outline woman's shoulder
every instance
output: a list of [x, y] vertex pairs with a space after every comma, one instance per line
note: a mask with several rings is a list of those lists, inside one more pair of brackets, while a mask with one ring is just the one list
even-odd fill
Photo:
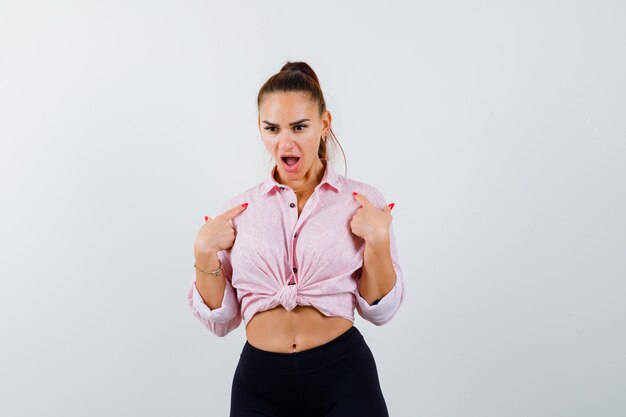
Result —
[[219, 207], [219, 212], [221, 213], [233, 207], [238, 204], [242, 204], [246, 202], [250, 203], [252, 199], [255, 202], [259, 195], [259, 189], [263, 183], [261, 182], [242, 191], [230, 196], [224, 201], [222, 201]]
[[355, 191], [360, 194], [364, 195], [372, 204], [381, 209], [387, 204], [383, 193], [377, 187], [372, 184], [362, 181], [351, 178], [346, 177], [341, 174], [341, 180], [343, 183], [342, 189], [347, 192], [351, 193]]

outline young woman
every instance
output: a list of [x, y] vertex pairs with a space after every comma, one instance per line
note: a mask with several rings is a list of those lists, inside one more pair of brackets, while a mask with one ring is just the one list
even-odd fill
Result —
[[388, 415], [373, 355], [359, 330], [353, 325], [355, 307], [363, 318], [379, 326], [392, 319], [404, 299], [404, 284], [391, 223], [393, 203], [389, 204], [375, 187], [337, 174], [327, 159], [327, 141], [334, 136], [318, 78], [310, 66], [303, 62], [288, 62], [261, 87], [257, 98], [259, 127], [263, 144], [275, 163], [265, 180], [226, 201], [215, 219], [206, 215], [194, 245], [196, 272], [188, 293], [188, 302], [195, 316], [215, 335], [223, 337], [244, 322], [247, 337], [232, 381], [230, 417], [258, 416], [382, 417]]

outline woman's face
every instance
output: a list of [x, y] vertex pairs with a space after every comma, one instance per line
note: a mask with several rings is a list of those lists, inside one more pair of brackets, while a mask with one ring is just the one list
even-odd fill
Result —
[[330, 126], [331, 117], [329, 112], [325, 112], [321, 119], [318, 114], [318, 105], [309, 98], [308, 94], [299, 92], [282, 92], [266, 95], [260, 107], [258, 121], [261, 137], [265, 146], [277, 165], [277, 173], [279, 182], [290, 186], [294, 189], [305, 185], [311, 180], [316, 178], [323, 166], [318, 156], [318, 150], [322, 134], [326, 135]]

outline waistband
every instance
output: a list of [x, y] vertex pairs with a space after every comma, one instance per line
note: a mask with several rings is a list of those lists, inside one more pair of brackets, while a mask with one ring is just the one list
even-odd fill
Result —
[[292, 375], [303, 374], [318, 371], [348, 357], [353, 354], [356, 348], [365, 344], [364, 338], [360, 331], [353, 325], [352, 327], [334, 339], [326, 343], [307, 350], [290, 353], [266, 351], [255, 347], [246, 341], [239, 358], [247, 365], [280, 375]]

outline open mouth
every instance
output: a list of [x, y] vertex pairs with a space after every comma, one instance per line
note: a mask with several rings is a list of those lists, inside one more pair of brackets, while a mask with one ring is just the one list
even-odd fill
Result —
[[298, 162], [301, 159], [298, 157], [291, 157], [285, 156], [287, 157], [281, 157], [282, 161], [287, 165], [291, 167], [295, 166]]
[[293, 173], [298, 172], [300, 165], [301, 159], [300, 157], [292, 156], [281, 156], [281, 160], [283, 164], [284, 170], [287, 172]]

